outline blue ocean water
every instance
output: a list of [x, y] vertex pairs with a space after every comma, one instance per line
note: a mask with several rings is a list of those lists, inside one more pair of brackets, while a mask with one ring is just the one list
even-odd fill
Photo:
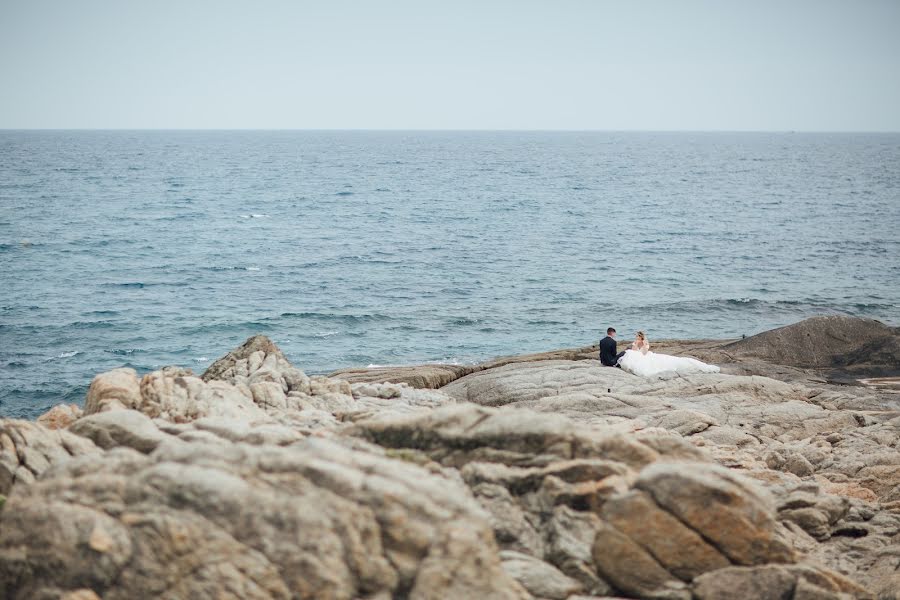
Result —
[[341, 367], [442, 361], [465, 363], [502, 355], [593, 343], [609, 324], [626, 336], [641, 327], [653, 339], [672, 337], [740, 337], [821, 313], [844, 313], [900, 323], [900, 134], [172, 131], [2, 131], [0, 145], [0, 415], [32, 418], [59, 401], [80, 402], [94, 373], [126, 364], [143, 372], [170, 363], [202, 369], [255, 332], [272, 336], [295, 364], [314, 374]]

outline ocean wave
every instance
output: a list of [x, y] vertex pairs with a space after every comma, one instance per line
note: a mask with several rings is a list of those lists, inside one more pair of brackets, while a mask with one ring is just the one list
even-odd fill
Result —
[[130, 282], [109, 282], [100, 284], [101, 287], [108, 288], [135, 289], [139, 289], [153, 287], [185, 287], [191, 285], [191, 281], [183, 281], [153, 282], [132, 281]]
[[448, 324], [452, 326], [469, 326], [476, 325], [482, 321], [478, 319], [463, 317], [448, 319]]
[[58, 329], [66, 329], [70, 328], [75, 329], [106, 329], [115, 327], [116, 323], [112, 321], [103, 320], [101, 321], [77, 321], [61, 326], [50, 326], [47, 328]]
[[267, 214], [254, 213], [252, 214], [245, 214], [239, 215], [240, 218], [247, 219], [252, 219], [267, 218], [270, 216]]
[[851, 305], [854, 309], [867, 311], [871, 310], [892, 310], [897, 307], [895, 304], [885, 303], [855, 303]]
[[61, 359], [70, 358], [75, 356], [81, 353], [80, 351], [68, 351], [60, 353], [56, 357], [57, 359]]
[[181, 330], [182, 335], [199, 335], [211, 333], [217, 336], [222, 336], [230, 334], [270, 334], [271, 324], [261, 320], [259, 321], [217, 322], [209, 323], [187, 327]]
[[726, 304], [742, 306], [743, 305], [757, 305], [765, 301], [753, 298], [745, 297], [743, 298], [729, 298], [724, 301]]
[[304, 319], [334, 321], [349, 323], [383, 321], [388, 321], [393, 319], [392, 317], [378, 313], [348, 314], [329, 313], [313, 311], [305, 311], [301, 312], [285, 312], [280, 314], [280, 318], [291, 319]]
[[417, 325], [407, 324], [400, 324], [386, 328], [388, 331], [397, 332], [411, 332], [418, 331], [421, 329]]
[[533, 326], [545, 326], [549, 325], [554, 326], [561, 326], [573, 324], [570, 322], [566, 322], [558, 320], [552, 319], [534, 319], [526, 321], [526, 325]]
[[125, 288], [142, 288], [147, 287], [148, 284], [146, 284], [143, 282], [118, 282], [120, 283], [113, 282], [101, 284], [102, 287]]
[[200, 268], [200, 270], [216, 272], [239, 271], [259, 271], [262, 269], [260, 267], [250, 266], [205, 266]]
[[632, 312], [654, 315], [664, 315], [669, 314], [693, 316], [698, 315], [718, 316], [724, 318], [740, 318], [741, 313], [758, 317], [768, 317], [778, 315], [795, 319], [824, 314], [843, 314], [853, 316], [876, 316], [881, 313], [894, 311], [898, 306], [888, 303], [877, 303], [855, 302], [830, 298], [776, 299], [770, 300], [752, 297], [739, 297], [737, 298], [717, 298], [701, 300], [691, 300], [651, 304], [627, 308]]
[[126, 356], [131, 355], [135, 353], [140, 353], [145, 351], [137, 348], [125, 349], [121, 349], [115, 348], [111, 349], [104, 350], [104, 352], [115, 355], [122, 356]]

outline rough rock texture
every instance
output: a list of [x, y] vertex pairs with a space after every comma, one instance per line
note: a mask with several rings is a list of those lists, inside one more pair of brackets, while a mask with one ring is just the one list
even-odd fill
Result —
[[50, 429], [64, 429], [70, 425], [84, 414], [82, 409], [74, 404], [58, 404], [53, 407], [47, 412], [37, 418], [38, 423]]
[[593, 347], [500, 359], [472, 367], [434, 366], [344, 371], [333, 377], [308, 376], [291, 364], [272, 341], [258, 335], [217, 361], [199, 378], [187, 369], [168, 367], [143, 375], [121, 368], [94, 378], [82, 414], [70, 407], [56, 407], [36, 423], [0, 420], [0, 503], [0, 597], [89, 599], [142, 597], [305, 598], [543, 598], [581, 600], [606, 598], [721, 599], [900, 598], [900, 398], [887, 387], [831, 385], [836, 376], [883, 373], [896, 367], [896, 331], [874, 322], [827, 317], [740, 341], [654, 342], [654, 351], [691, 355], [722, 366], [723, 373], [647, 379], [598, 365]]
[[339, 427], [342, 422], [364, 418], [376, 413], [405, 413], [421, 411], [455, 401], [439, 391], [414, 389], [404, 384], [373, 383], [352, 385], [347, 382], [319, 377], [309, 377], [288, 363], [279, 349], [267, 338], [256, 335], [239, 348], [214, 363], [200, 378], [190, 370], [177, 367], [166, 367], [140, 377], [131, 369], [118, 369], [97, 375], [90, 386], [85, 414], [90, 416], [101, 412], [132, 408], [152, 418], [175, 423], [188, 423], [205, 418], [219, 418], [242, 422], [252, 426], [276, 423], [288, 426], [300, 433], [308, 433], [318, 429]]
[[85, 403], [84, 414], [91, 414], [117, 408], [134, 408], [140, 396], [140, 382], [134, 369], [128, 368], [119, 368], [96, 376], [91, 383]]
[[620, 370], [602, 367], [593, 361], [548, 361], [519, 363], [468, 375], [441, 389], [461, 401], [561, 415], [590, 426], [633, 434], [637, 440], [662, 428], [700, 448], [722, 465], [741, 471], [765, 485], [776, 498], [778, 519], [790, 530], [795, 548], [883, 593], [900, 585], [900, 511], [896, 502], [900, 493], [900, 411], [895, 410], [893, 396], [862, 387], [809, 387], [792, 376], [789, 383], [759, 376], [708, 374], [661, 380], [640, 379]]
[[144, 453], [149, 453], [168, 437], [144, 414], [134, 410], [124, 409], [89, 415], [75, 422], [68, 430], [73, 433], [91, 440], [100, 448], [109, 449], [121, 446], [132, 448]]
[[[554, 415], [539, 416], [528, 410], [490, 409], [464, 403], [417, 417], [364, 420], [346, 432], [390, 448], [407, 451], [411, 460], [457, 468], [491, 518], [497, 540], [516, 560], [508, 570], [531, 592], [546, 598], [562, 593], [571, 579], [580, 583], [579, 593], [606, 594], [615, 591], [642, 598], [691, 598], [691, 581], [701, 574], [736, 565], [792, 564], [799, 560], [792, 533], [779, 520], [774, 497], [758, 484], [730, 470], [709, 463], [679, 436], [652, 431], [639, 436], [581, 426]], [[528, 563], [532, 572], [544, 572], [550, 589], [542, 589], [524, 575]], [[861, 589], [825, 568], [815, 567], [822, 577], [831, 577], [864, 596]], [[536, 566], [535, 559], [541, 559], [555, 570]], [[561, 572], [567, 579], [550, 574]]]
[[475, 365], [460, 365], [438, 364], [411, 366], [396, 366], [344, 369], [331, 373], [329, 377], [348, 381], [352, 383], [374, 383], [378, 382], [405, 383], [412, 387], [438, 389], [459, 378], [469, 374], [518, 362], [525, 362], [541, 360], [584, 360], [596, 357], [600, 349], [596, 345], [578, 349], [566, 349], [548, 352], [499, 358]]
[[878, 360], [879, 356], [872, 356], [872, 352], [899, 334], [896, 329], [874, 320], [835, 315], [811, 318], [796, 324], [765, 332], [725, 346], [724, 350], [732, 353], [760, 358], [778, 364], [807, 368], [846, 366], [856, 352], [868, 345], [868, 351], [856, 359], [860, 362]]
[[473, 367], [462, 365], [421, 365], [423, 366], [405, 367], [401, 366], [349, 369], [345, 369], [331, 373], [329, 377], [355, 383], [406, 383], [412, 387], [426, 389], [437, 389], [458, 378], [473, 372]]
[[18, 489], [5, 506], [0, 523], [0, 598], [45, 598], [87, 587], [105, 599], [148, 597], [321, 598], [393, 597], [426, 598], [475, 597], [524, 598], [528, 596], [505, 572], [484, 514], [459, 483], [369, 451], [352, 449], [334, 442], [312, 438], [289, 447], [170, 441], [148, 456], [125, 448], [71, 460], [49, 471], [39, 482]]
[[14, 484], [30, 484], [54, 463], [63, 462], [74, 456], [99, 453], [99, 449], [90, 441], [64, 430], [49, 429], [43, 425], [20, 420], [2, 419], [0, 423], [0, 495], [5, 495], [9, 493]]
[[[738, 375], [760, 375], [780, 380], [823, 383], [827, 380], [856, 385], [871, 378], [877, 378], [870, 385], [900, 391], [900, 329], [869, 319], [832, 315], [808, 319], [796, 324], [766, 332], [740, 340], [653, 340], [654, 351], [670, 354], [691, 356], [721, 366], [723, 373]], [[534, 362], [550, 360], [583, 361], [597, 359], [598, 347], [594, 346], [502, 358], [475, 365], [447, 365], [437, 364], [369, 369], [347, 369], [335, 372], [332, 376], [350, 380], [370, 382], [403, 381], [415, 387], [441, 387], [467, 375], [517, 362]], [[626, 347], [631, 343], [621, 339], [620, 346]]]

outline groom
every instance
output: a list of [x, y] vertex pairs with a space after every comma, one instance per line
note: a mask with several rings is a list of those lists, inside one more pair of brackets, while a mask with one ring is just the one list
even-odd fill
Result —
[[610, 326], [607, 330], [607, 336], [602, 339], [599, 344], [600, 348], [600, 352], [599, 356], [601, 363], [605, 366], [616, 367], [619, 359], [626, 353], [623, 352], [616, 354], [617, 344], [615, 339], [616, 335], [616, 330]]

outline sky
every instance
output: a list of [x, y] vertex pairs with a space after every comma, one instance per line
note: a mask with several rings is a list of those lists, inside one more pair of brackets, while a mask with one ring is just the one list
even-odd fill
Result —
[[387, 0], [259, 1], [141, 0], [0, 0], [0, 128], [453, 129], [593, 130], [900, 131], [900, 0], [609, 1], [591, 0]]

